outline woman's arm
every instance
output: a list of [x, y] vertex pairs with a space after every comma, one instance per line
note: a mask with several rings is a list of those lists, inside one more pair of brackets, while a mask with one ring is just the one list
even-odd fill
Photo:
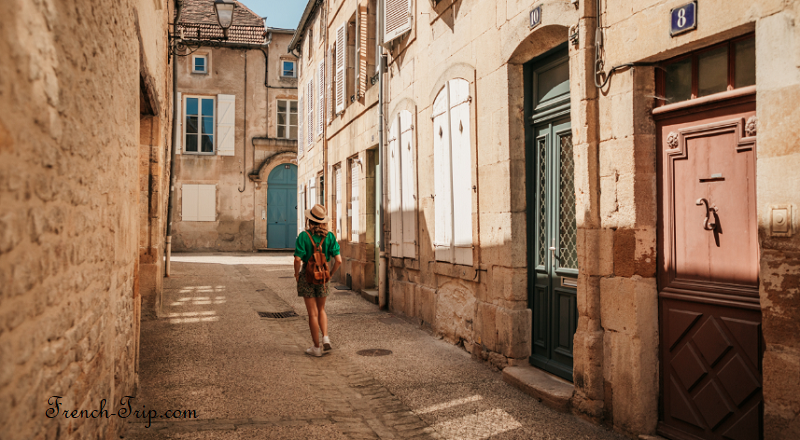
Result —
[[302, 265], [302, 261], [300, 257], [295, 256], [294, 259], [294, 272], [296, 280], [299, 281], [299, 273], [301, 269]]
[[336, 255], [334, 258], [334, 264], [333, 268], [330, 273], [332, 277], [335, 272], [336, 272], [342, 263], [342, 259], [341, 255]]

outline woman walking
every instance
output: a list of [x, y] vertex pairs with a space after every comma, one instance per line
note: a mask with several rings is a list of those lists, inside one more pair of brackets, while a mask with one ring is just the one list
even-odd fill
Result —
[[[323, 355], [323, 347], [326, 352], [332, 348], [328, 333], [327, 316], [325, 310], [325, 305], [328, 294], [328, 283], [316, 284], [310, 283], [306, 275], [309, 260], [313, 257], [315, 250], [319, 250], [324, 253], [326, 262], [321, 269], [328, 270], [330, 258], [334, 258], [333, 268], [329, 273], [331, 277], [342, 263], [339, 245], [334, 234], [328, 231], [327, 209], [323, 205], [317, 204], [305, 212], [307, 223], [306, 229], [297, 236], [294, 257], [294, 269], [297, 286], [298, 295], [304, 298], [308, 314], [310, 331], [314, 345], [306, 350], [306, 354], [319, 357]], [[321, 348], [319, 334], [321, 329], [323, 337]]]

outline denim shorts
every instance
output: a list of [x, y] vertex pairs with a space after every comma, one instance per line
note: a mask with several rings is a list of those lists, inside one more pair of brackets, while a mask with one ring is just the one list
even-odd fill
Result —
[[308, 283], [305, 277], [305, 267], [303, 267], [299, 274], [297, 285], [298, 296], [308, 298], [318, 298], [327, 297], [329, 294], [329, 287], [328, 283], [317, 285]]

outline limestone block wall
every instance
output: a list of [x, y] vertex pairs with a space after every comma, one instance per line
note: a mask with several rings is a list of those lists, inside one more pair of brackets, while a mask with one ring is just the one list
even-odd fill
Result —
[[[168, 2], [85, 0], [31, 2], [14, 0], [0, 3], [0, 12], [7, 22], [0, 32], [0, 51], [4, 59], [0, 69], [0, 433], [7, 439], [52, 438], [112, 438], [120, 433], [122, 418], [66, 419], [62, 410], [97, 409], [103, 399], [115, 410], [122, 395], [134, 395], [137, 329], [136, 305], [140, 235], [140, 101], [143, 72], [151, 79], [150, 102], [160, 109], [154, 116], [161, 127], [169, 126], [170, 83], [164, 67], [167, 23], [171, 13]], [[60, 412], [55, 418], [46, 417], [47, 400], [60, 395]]]

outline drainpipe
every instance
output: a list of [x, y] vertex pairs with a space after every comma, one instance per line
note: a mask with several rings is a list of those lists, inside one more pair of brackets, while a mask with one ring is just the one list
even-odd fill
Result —
[[[178, 91], [177, 55], [173, 47], [172, 55], [173, 79], [172, 120], [172, 128], [173, 140], [170, 155], [169, 188], [166, 233], [165, 252], [166, 256], [165, 267], [165, 276], [169, 278], [170, 272], [172, 224], [174, 210], [175, 190], [175, 174], [176, 146], [175, 137], [178, 129], [177, 126], [178, 117], [176, 104]], [[182, 0], [176, 0], [176, 15], [173, 24], [173, 28], [172, 37], [177, 36], [177, 23], [180, 21], [182, 8]]]
[[[378, 286], [379, 290], [379, 305], [380, 309], [388, 309], [388, 282], [387, 278], [388, 274], [387, 260], [385, 250], [385, 230], [383, 222], [384, 216], [384, 201], [383, 170], [386, 165], [384, 150], [384, 133], [385, 129], [384, 118], [384, 78], [383, 74], [384, 56], [379, 57], [378, 69], [379, 87], [379, 115], [378, 119], [379, 139], [379, 161], [380, 165], [376, 173], [376, 177], [379, 197], [379, 206], [377, 211], [378, 243], [380, 257], [379, 262], [379, 282]], [[376, 29], [380, 33], [381, 28], [382, 10], [384, 6], [382, 1], [378, 1], [378, 10], [376, 14]], [[376, 37], [376, 51], [381, 51], [380, 38]]]

